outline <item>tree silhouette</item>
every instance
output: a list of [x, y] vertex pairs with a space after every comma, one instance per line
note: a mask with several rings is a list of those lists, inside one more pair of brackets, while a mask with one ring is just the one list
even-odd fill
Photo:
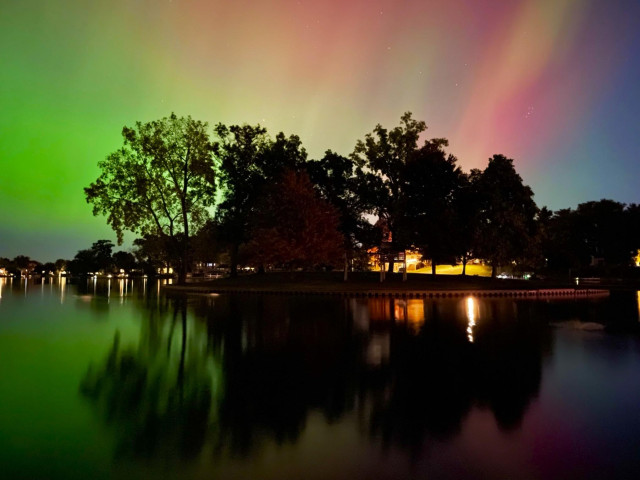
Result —
[[220, 160], [220, 181], [223, 188], [224, 198], [218, 207], [216, 216], [222, 241], [228, 243], [230, 250], [231, 276], [237, 275], [238, 257], [240, 246], [248, 240], [250, 231], [250, 220], [257, 201], [266, 186], [275, 183], [280, 177], [285, 169], [298, 170], [306, 160], [306, 152], [297, 136], [286, 137], [283, 133], [279, 133], [274, 140], [269, 137], [266, 130], [260, 126], [241, 125], [227, 126], [219, 124], [214, 128], [218, 139], [214, 146], [215, 151]]
[[431, 259], [432, 275], [436, 274], [437, 263], [447, 260], [453, 264], [456, 253], [454, 239], [456, 228], [455, 201], [462, 184], [462, 174], [453, 155], [447, 155], [444, 150], [448, 143], [447, 139], [433, 139], [426, 142], [415, 154], [410, 157], [404, 169], [405, 182], [402, 198], [402, 213], [397, 223], [405, 244], [412, 244], [420, 249], [424, 257]]
[[349, 262], [354, 256], [356, 250], [363, 246], [373, 246], [372, 237], [372, 226], [362, 215], [371, 208], [366, 202], [366, 195], [362, 192], [363, 184], [362, 180], [367, 174], [360, 169], [355, 167], [353, 160], [328, 150], [320, 160], [314, 160], [307, 162], [306, 167], [310, 180], [323, 198], [337, 208], [339, 215], [339, 229], [342, 234], [345, 253], [345, 281], [349, 267]]
[[[418, 141], [420, 136], [427, 128], [423, 121], [413, 120], [411, 112], [406, 112], [401, 118], [400, 125], [389, 131], [378, 124], [371, 133], [367, 134], [363, 140], [358, 140], [351, 156], [357, 166], [372, 175], [361, 178], [366, 185], [361, 191], [366, 192], [367, 197], [366, 202], [371, 205], [372, 212], [384, 222], [391, 233], [392, 245], [395, 250], [403, 249], [408, 245], [399, 240], [396, 234], [397, 222], [403, 214], [404, 171], [405, 167], [418, 148]], [[389, 271], [393, 271], [393, 259], [390, 260]]]
[[112, 271], [113, 265], [112, 251], [114, 244], [109, 240], [102, 239], [93, 243], [91, 248], [78, 251], [73, 260], [69, 262], [68, 268], [75, 274], [85, 274], [90, 272], [95, 273], [99, 272], [108, 273]]
[[495, 277], [498, 266], [507, 264], [522, 256], [530, 244], [535, 232], [535, 217], [537, 210], [532, 190], [522, 183], [522, 178], [517, 174], [513, 165], [513, 160], [501, 155], [494, 155], [478, 180], [478, 189], [480, 212], [478, 255], [489, 261], [492, 267], [492, 277]]
[[176, 252], [174, 260], [178, 263], [179, 281], [184, 283], [188, 266], [189, 240], [192, 232], [198, 229], [208, 217], [207, 207], [213, 205], [215, 188], [212, 150], [206, 130], [207, 124], [188, 117], [178, 117], [174, 114], [159, 120], [146, 123], [137, 122], [135, 128], [123, 127], [124, 146], [97, 164], [102, 172], [96, 181], [85, 189], [86, 200], [93, 205], [93, 215], [107, 215], [107, 221], [117, 234], [118, 243], [122, 243], [123, 233], [126, 229], [142, 235], [154, 235], [163, 240], [167, 251]]
[[119, 251], [113, 254], [113, 262], [116, 269], [120, 269], [130, 272], [137, 267], [137, 263], [135, 257], [132, 253], [124, 251]]
[[339, 218], [337, 210], [329, 203], [319, 197], [305, 172], [297, 173], [289, 170], [284, 173], [282, 180], [267, 189], [252, 218], [251, 238], [247, 245], [248, 253], [255, 264], [276, 264], [308, 268], [317, 265], [334, 265], [340, 262], [343, 251], [342, 238], [338, 230]]
[[606, 199], [598, 201], [591, 201], [578, 205], [576, 212], [580, 222], [582, 237], [590, 255], [595, 258], [601, 258], [609, 265], [629, 264], [632, 254], [632, 248], [627, 229], [624, 223], [624, 204]]
[[[151, 309], [149, 318], [143, 325], [138, 347], [122, 346], [119, 333], [115, 334], [113, 344], [101, 366], [90, 365], [80, 385], [81, 393], [94, 404], [98, 412], [108, 424], [115, 424], [118, 435], [118, 455], [140, 457], [179, 456], [183, 458], [192, 458], [200, 452], [205, 442], [215, 431], [215, 404], [220, 394], [218, 372], [211, 364], [214, 360], [194, 336], [189, 336], [186, 302], [183, 298], [172, 301], [173, 315], [169, 316], [164, 312]], [[181, 335], [176, 339], [173, 334], [177, 328]]]
[[18, 272], [19, 274], [23, 274], [28, 273], [27, 271], [29, 267], [30, 262], [32, 261], [29, 256], [19, 255], [14, 258], [12, 262], [14, 267]]
[[466, 266], [469, 259], [473, 257], [478, 250], [480, 219], [480, 208], [478, 186], [478, 182], [481, 175], [481, 171], [473, 168], [469, 174], [461, 174], [459, 178], [460, 185], [454, 198], [453, 214], [454, 218], [450, 239], [453, 243], [453, 247], [462, 262], [462, 276], [466, 275]]

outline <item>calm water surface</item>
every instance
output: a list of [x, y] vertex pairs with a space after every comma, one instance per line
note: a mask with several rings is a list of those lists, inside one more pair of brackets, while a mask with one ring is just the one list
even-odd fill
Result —
[[[346, 299], [325, 297], [244, 296], [164, 296], [155, 281], [57, 282], [0, 279], [0, 478], [245, 478], [249, 479], [460, 478], [512, 479], [637, 478], [640, 474], [640, 350], [638, 293], [617, 293], [606, 299], [539, 302], [500, 299], [410, 300]], [[584, 330], [585, 323], [604, 325], [604, 330]]]

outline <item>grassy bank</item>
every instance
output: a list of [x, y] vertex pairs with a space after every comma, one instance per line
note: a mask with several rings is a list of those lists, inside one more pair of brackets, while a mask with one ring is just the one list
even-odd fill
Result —
[[407, 275], [407, 280], [403, 281], [402, 274], [387, 274], [384, 282], [379, 281], [379, 272], [359, 272], [350, 274], [348, 282], [343, 281], [342, 272], [317, 273], [301, 272], [278, 272], [276, 273], [255, 274], [230, 278], [226, 278], [190, 283], [183, 286], [166, 286], [170, 290], [178, 290], [198, 292], [232, 292], [236, 291], [253, 292], [311, 292], [315, 293], [400, 292], [424, 291], [463, 290], [528, 290], [544, 288], [572, 288], [576, 286], [561, 282], [543, 283], [532, 281], [494, 279], [478, 276], [438, 275], [434, 276], [417, 273]]

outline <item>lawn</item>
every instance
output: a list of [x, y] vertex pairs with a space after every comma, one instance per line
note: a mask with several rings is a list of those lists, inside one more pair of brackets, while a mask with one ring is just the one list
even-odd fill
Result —
[[[466, 268], [466, 274], [470, 276], [474, 276], [491, 277], [491, 268], [490, 266], [475, 264], [468, 264]], [[462, 271], [462, 265], [457, 265], [453, 266], [449, 265], [436, 265], [436, 275], [461, 275]], [[416, 273], [427, 274], [431, 274], [431, 267], [429, 266], [414, 272]]]

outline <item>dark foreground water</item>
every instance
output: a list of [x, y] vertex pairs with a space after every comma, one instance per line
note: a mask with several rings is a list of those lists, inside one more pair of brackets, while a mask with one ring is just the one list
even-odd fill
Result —
[[503, 300], [372, 300], [323, 297], [227, 296], [165, 297], [154, 283], [123, 281], [71, 284], [0, 279], [0, 478], [132, 478], [345, 479], [444, 478], [505, 479], [640, 478], [640, 338], [638, 332], [638, 294], [615, 294], [610, 299], [542, 302]]

